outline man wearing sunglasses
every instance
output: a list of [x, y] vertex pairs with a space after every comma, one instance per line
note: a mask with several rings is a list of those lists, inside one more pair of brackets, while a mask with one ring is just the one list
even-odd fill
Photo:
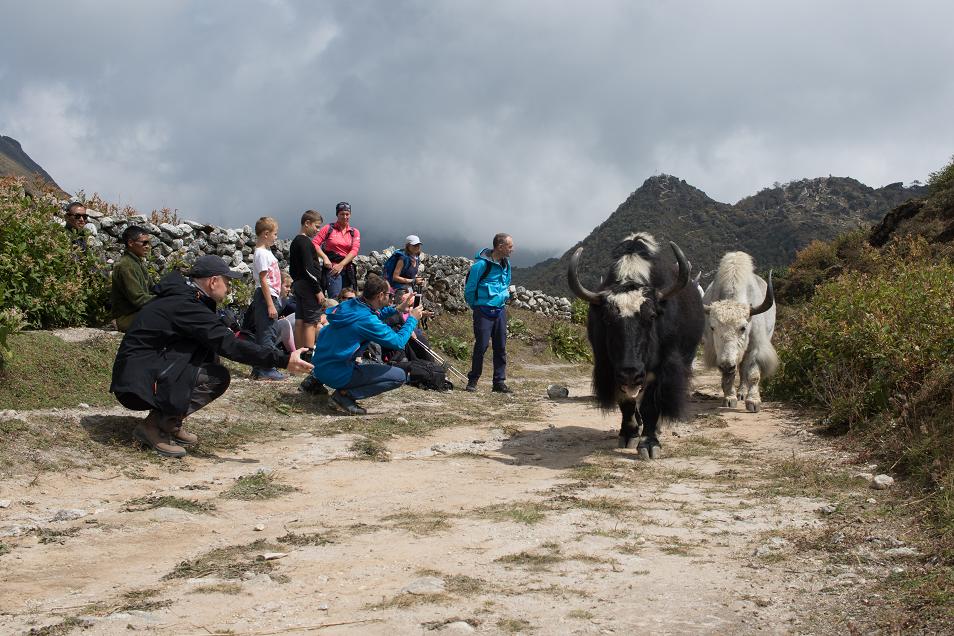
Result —
[[151, 290], [152, 284], [146, 267], [145, 260], [151, 249], [151, 237], [143, 228], [134, 225], [127, 227], [123, 234], [125, 252], [114, 266], [112, 272], [111, 300], [112, 314], [116, 321], [117, 329], [123, 332], [127, 330], [142, 307], [155, 297]]
[[88, 214], [84, 205], [77, 201], [73, 201], [68, 205], [65, 217], [67, 231], [73, 236], [72, 242], [84, 252], [87, 250], [86, 234], [85, 227], [88, 221]]
[[239, 273], [232, 271], [221, 257], [207, 254], [197, 259], [185, 277], [177, 271], [168, 274], [158, 283], [156, 297], [139, 312], [123, 338], [114, 363], [110, 390], [122, 405], [133, 410], [148, 410], [149, 414], [133, 431], [133, 438], [164, 456], [179, 457], [186, 455], [186, 447], [197, 442], [197, 435], [184, 429], [183, 421], [191, 414], [221, 396], [230, 384], [230, 372], [219, 360], [219, 355], [251, 366], [287, 368], [291, 373], [305, 373], [313, 367], [300, 359], [303, 348], [289, 354], [272, 347], [262, 347], [249, 340], [239, 340], [216, 313], [216, 305], [224, 300], [229, 290], [229, 279], [242, 277]]

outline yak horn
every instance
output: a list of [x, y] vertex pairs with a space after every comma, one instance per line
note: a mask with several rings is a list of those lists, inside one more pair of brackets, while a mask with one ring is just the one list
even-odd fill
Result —
[[567, 279], [570, 290], [578, 297], [594, 305], [601, 305], [604, 299], [604, 296], [586, 289], [580, 282], [578, 273], [579, 263], [583, 249], [582, 245], [575, 251], [571, 257], [568, 269]]
[[668, 289], [657, 292], [659, 301], [663, 301], [682, 290], [688, 284], [690, 271], [688, 262], [683, 252], [673, 241], [669, 243], [675, 255], [679, 269], [676, 281]]
[[774, 292], [772, 280], [772, 270], [770, 270], [767, 283], [766, 295], [762, 303], [757, 307], [750, 307], [750, 318], [767, 311], [774, 305]]

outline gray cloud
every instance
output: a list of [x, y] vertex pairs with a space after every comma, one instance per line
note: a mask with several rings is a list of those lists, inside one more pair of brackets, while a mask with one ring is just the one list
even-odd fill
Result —
[[329, 2], [233, 2], [20, 2], [4, 9], [6, 32], [0, 42], [0, 132], [11, 135], [68, 190], [96, 191], [143, 209], [170, 206], [185, 216], [231, 225], [251, 223], [262, 214], [277, 216], [289, 237], [302, 210], [313, 206], [329, 216], [336, 200], [352, 201], [355, 224], [374, 241], [396, 243], [409, 232], [478, 246], [500, 229], [513, 232], [519, 251], [556, 254], [586, 234], [652, 173], [676, 174], [720, 200], [732, 202], [774, 182], [831, 174], [853, 176], [873, 186], [922, 178], [945, 163], [952, 154], [954, 79], [947, 69], [954, 53], [948, 26], [954, 22], [954, 5], [942, 2], [644, 2]]

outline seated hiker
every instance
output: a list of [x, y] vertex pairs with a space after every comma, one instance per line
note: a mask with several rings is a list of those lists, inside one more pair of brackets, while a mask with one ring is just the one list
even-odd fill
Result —
[[122, 238], [125, 248], [125, 252], [113, 267], [111, 287], [111, 310], [118, 330], [123, 332], [127, 330], [142, 307], [156, 296], [150, 291], [152, 285], [144, 260], [151, 250], [151, 236], [142, 228], [131, 224], [124, 232]]
[[[327, 312], [329, 325], [319, 332], [312, 360], [314, 377], [322, 383], [336, 389], [329, 400], [333, 406], [348, 415], [362, 415], [367, 412], [355, 402], [399, 387], [407, 381], [407, 374], [399, 368], [377, 363], [356, 364], [355, 357], [371, 342], [392, 349], [403, 348], [421, 317], [421, 307], [410, 309], [408, 318], [400, 331], [395, 332], [382, 321], [397, 311], [405, 311], [408, 306], [389, 307], [390, 297], [388, 283], [382, 278], [373, 274], [368, 276], [361, 296], [344, 301]], [[413, 301], [409, 295], [405, 303]]]
[[415, 235], [406, 236], [405, 248], [397, 250], [388, 258], [383, 267], [383, 272], [385, 276], [395, 293], [395, 298], [399, 301], [407, 291], [412, 289], [414, 285], [422, 284], [423, 279], [418, 276], [422, 247], [421, 239]]
[[110, 390], [122, 405], [133, 410], [149, 410], [149, 415], [133, 430], [133, 437], [163, 456], [181, 457], [186, 454], [185, 446], [196, 443], [198, 436], [183, 429], [183, 422], [186, 417], [221, 396], [230, 384], [229, 370], [218, 361], [218, 355], [246, 364], [267, 367], [287, 367], [291, 373], [305, 373], [313, 367], [300, 359], [301, 349], [290, 354], [238, 339], [216, 312], [216, 304], [223, 301], [229, 290], [229, 280], [242, 275], [232, 271], [220, 256], [207, 255], [198, 258], [186, 277], [177, 271], [168, 274], [159, 283], [156, 298], [142, 308], [124, 336], [114, 362]]
[[282, 272], [282, 283], [279, 294], [280, 299], [283, 304], [282, 308], [279, 312], [279, 318], [274, 322], [278, 340], [288, 353], [295, 350], [295, 337], [294, 333], [295, 327], [296, 305], [296, 301], [294, 297], [290, 295], [293, 280], [287, 272]]

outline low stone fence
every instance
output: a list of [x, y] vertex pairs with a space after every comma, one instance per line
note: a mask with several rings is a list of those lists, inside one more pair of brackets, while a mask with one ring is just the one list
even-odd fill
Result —
[[[238, 229], [227, 229], [192, 221], [152, 224], [145, 217], [137, 215], [119, 218], [105, 216], [93, 210], [88, 210], [90, 217], [87, 229], [91, 235], [87, 244], [102, 249], [111, 263], [118, 259], [122, 252], [121, 235], [129, 224], [138, 225], [152, 236], [152, 258], [161, 269], [181, 263], [191, 263], [201, 255], [214, 254], [221, 256], [235, 270], [242, 273], [250, 280], [255, 237], [252, 227], [247, 225]], [[464, 281], [473, 261], [463, 257], [423, 254], [420, 275], [425, 279], [424, 290], [425, 300], [452, 312], [465, 311], [467, 307], [463, 295]], [[512, 305], [549, 316], [570, 319], [570, 304], [568, 298], [549, 296], [542, 292], [518, 287], [512, 289]], [[382, 274], [384, 263], [394, 248], [390, 248], [382, 252], [374, 251], [369, 255], [358, 255], [355, 260], [359, 282], [370, 272]], [[272, 248], [283, 270], [287, 270], [290, 241], [280, 240]]]

